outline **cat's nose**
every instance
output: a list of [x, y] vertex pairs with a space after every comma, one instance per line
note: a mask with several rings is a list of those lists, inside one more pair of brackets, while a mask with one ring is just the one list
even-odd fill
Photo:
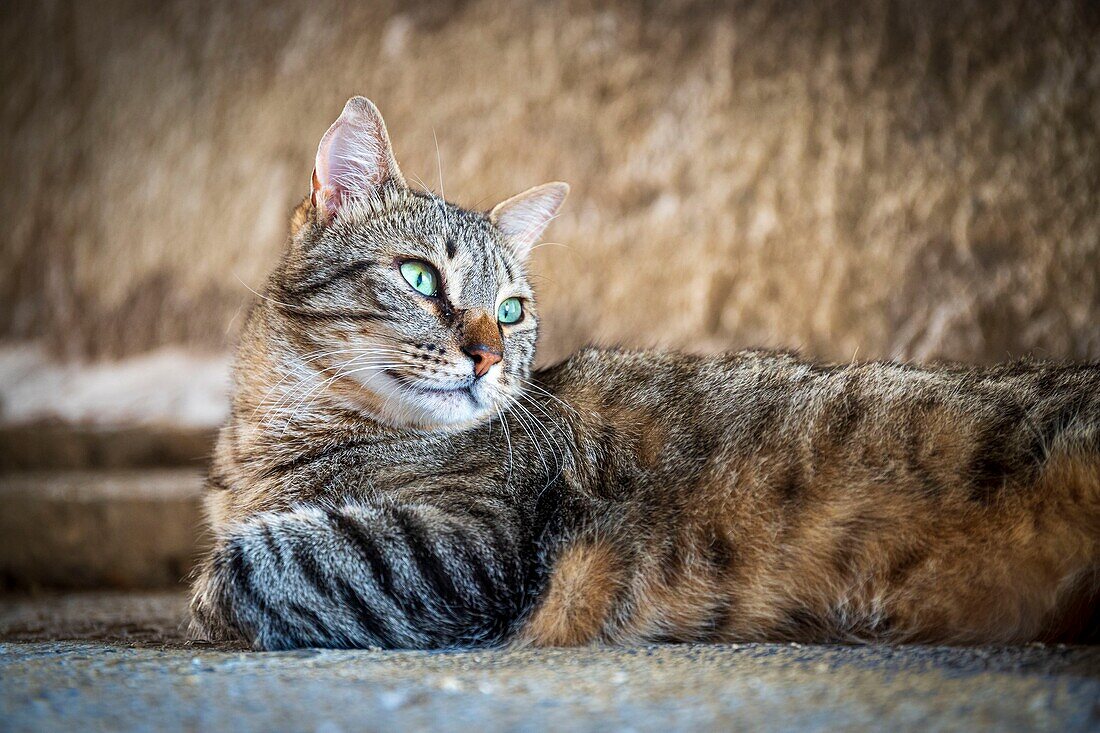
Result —
[[473, 360], [475, 378], [480, 378], [486, 374], [493, 365], [499, 363], [502, 359], [502, 354], [500, 351], [482, 343], [477, 343], [463, 347], [463, 351]]
[[475, 378], [481, 378], [496, 364], [503, 360], [503, 344], [499, 325], [488, 311], [469, 310], [462, 315], [462, 351], [473, 360]]

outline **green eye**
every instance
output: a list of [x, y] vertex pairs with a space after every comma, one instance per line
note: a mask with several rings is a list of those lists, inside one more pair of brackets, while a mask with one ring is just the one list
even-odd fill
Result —
[[523, 309], [521, 299], [514, 297], [505, 300], [499, 305], [497, 315], [499, 323], [506, 324], [510, 324], [518, 322], [523, 317]]
[[435, 296], [438, 292], [438, 277], [433, 267], [422, 261], [410, 260], [401, 264], [399, 268], [404, 279], [418, 292], [426, 296]]

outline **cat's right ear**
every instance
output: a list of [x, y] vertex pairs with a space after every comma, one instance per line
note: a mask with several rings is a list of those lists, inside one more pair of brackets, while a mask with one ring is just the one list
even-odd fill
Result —
[[341, 114], [321, 139], [318, 149], [312, 183], [311, 201], [323, 221], [327, 221], [350, 201], [368, 196], [382, 185], [389, 183], [404, 187], [405, 183], [394, 156], [383, 118], [373, 103], [364, 97], [357, 96], [348, 100]]
[[569, 192], [568, 184], [561, 182], [552, 182], [529, 189], [508, 199], [494, 207], [489, 214], [489, 219], [501, 230], [516, 256], [521, 260], [526, 260], [533, 247], [549, 224], [556, 216]]

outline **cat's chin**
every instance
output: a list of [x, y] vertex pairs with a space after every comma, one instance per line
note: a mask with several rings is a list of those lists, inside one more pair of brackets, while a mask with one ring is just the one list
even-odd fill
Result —
[[451, 432], [463, 430], [485, 422], [496, 412], [499, 396], [491, 394], [492, 390], [482, 382], [475, 382], [467, 386], [451, 387], [403, 383], [388, 375], [383, 374], [363, 386], [379, 398], [371, 401], [371, 411], [376, 420], [392, 427]]

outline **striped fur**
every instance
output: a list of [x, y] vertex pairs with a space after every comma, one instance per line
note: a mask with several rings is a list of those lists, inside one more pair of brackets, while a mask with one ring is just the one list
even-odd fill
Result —
[[[491, 215], [463, 210], [390, 181], [346, 199], [333, 219], [307, 200], [295, 215], [288, 252], [250, 316], [239, 351], [232, 417], [221, 432], [206, 499], [214, 539], [194, 582], [192, 633], [203, 639], [245, 639], [257, 648], [332, 647], [432, 648], [516, 643], [536, 645], [742, 640], [990, 642], [1083, 638], [1096, 634], [1100, 565], [1100, 364], [1013, 363], [990, 368], [922, 367], [885, 363], [817, 365], [789, 354], [755, 351], [710, 356], [589, 349], [543, 372], [531, 372], [537, 321], [520, 247]], [[522, 293], [529, 311], [520, 325], [499, 327], [504, 358], [477, 385], [461, 347], [471, 315], [491, 313], [503, 294]], [[394, 263], [409, 255], [434, 263], [446, 284], [443, 295], [427, 301], [401, 281]], [[469, 395], [418, 389], [459, 380]], [[386, 372], [393, 383], [374, 381], [374, 371]]]

